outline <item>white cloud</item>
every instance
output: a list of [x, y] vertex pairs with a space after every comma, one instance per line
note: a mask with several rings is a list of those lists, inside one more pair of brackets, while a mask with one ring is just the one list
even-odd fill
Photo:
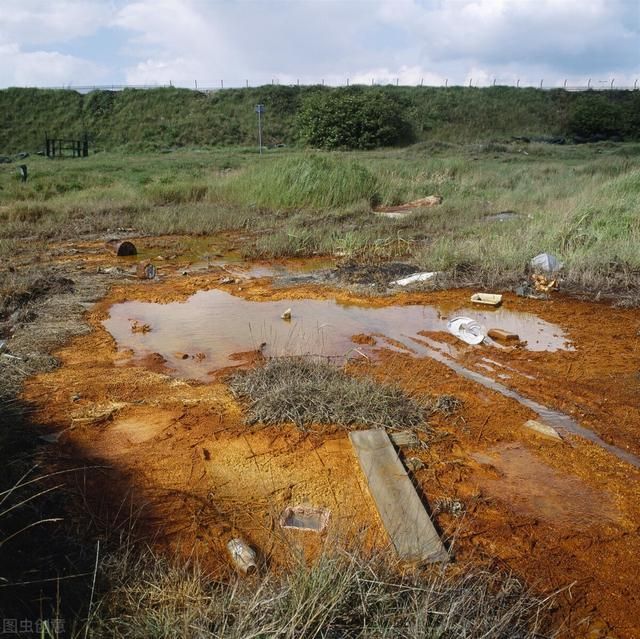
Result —
[[78, 56], [42, 48], [48, 45], [71, 40], [78, 37], [89, 36], [103, 24], [112, 11], [109, 3], [79, 0], [27, 0], [11, 3], [4, 0], [0, 6], [0, 86], [60, 86], [72, 84], [94, 84], [106, 78], [109, 72], [101, 65]]
[[57, 87], [61, 86], [95, 84], [107, 78], [108, 71], [99, 65], [83, 59], [53, 51], [33, 51], [29, 52], [21, 51], [17, 45], [0, 45], [0, 86], [40, 86]]
[[[616, 77], [616, 84], [631, 84], [640, 74], [640, 2], [636, 0], [24, 0], [15, 7], [4, 0], [0, 10], [0, 46], [9, 47], [0, 61], [0, 82], [5, 83], [120, 82], [122, 77], [130, 84], [164, 84], [212, 86], [243, 86], [246, 79], [253, 85], [277, 80], [281, 83], [314, 83], [323, 80], [328, 84], [396, 82], [397, 77], [402, 84], [457, 84], [487, 85], [496, 82], [538, 86], [542, 78], [546, 85], [585, 84], [590, 76], [594, 83]], [[102, 54], [88, 36], [100, 31]], [[110, 45], [117, 50], [112, 57], [103, 53]]]
[[24, 0], [13, 2], [2, 0], [0, 7], [0, 43], [16, 43], [23, 47], [30, 45], [40, 45], [65, 41], [76, 37], [89, 35], [106, 22], [113, 9], [109, 2], [85, 0]]

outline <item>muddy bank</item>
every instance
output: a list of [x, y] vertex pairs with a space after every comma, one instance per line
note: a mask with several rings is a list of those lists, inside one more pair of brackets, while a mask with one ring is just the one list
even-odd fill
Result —
[[[599, 444], [569, 433], [560, 442], [546, 440], [522, 426], [536, 415], [531, 408], [458, 374], [426, 353], [420, 340], [465, 368], [496, 379], [533, 400], [566, 413], [607, 442], [638, 455], [637, 430], [640, 419], [637, 336], [628, 326], [640, 327], [639, 313], [557, 297], [545, 302], [506, 296], [501, 313], [482, 310], [484, 323], [508, 324], [510, 313], [520, 314], [518, 331], [529, 330], [526, 347], [467, 346], [441, 330], [444, 319], [457, 312], [479, 313], [468, 305], [470, 291], [408, 292], [378, 299], [316, 285], [274, 289], [268, 279], [247, 279], [221, 284], [218, 272], [186, 276], [168, 273], [163, 281], [118, 283], [87, 317], [93, 330], [57, 352], [64, 366], [29, 380], [24, 397], [37, 408], [37, 418], [55, 432], [65, 431], [54, 450], [62, 452], [68, 447], [116, 470], [104, 492], [134, 491], [144, 506], [145, 525], [161, 545], [199, 554], [222, 576], [230, 570], [223, 545], [229, 535], [241, 533], [259, 548], [273, 571], [286, 564], [292, 551], [311, 557], [321, 549], [324, 540], [310, 533], [280, 530], [278, 516], [287, 505], [304, 503], [332, 510], [332, 534], [375, 548], [388, 544], [345, 435], [328, 424], [323, 432], [305, 436], [290, 426], [247, 431], [238, 405], [215, 370], [229, 366], [226, 360], [238, 351], [251, 351], [254, 344], [243, 337], [233, 344], [214, 315], [227, 303], [231, 320], [281, 328], [280, 310], [290, 307], [303, 318], [308, 311], [319, 326], [337, 312], [341, 320], [323, 342], [343, 354], [347, 339], [367, 357], [355, 356], [349, 365], [351, 373], [396, 382], [415, 395], [452, 394], [464, 402], [456, 415], [433, 417], [434, 436], [409, 454], [425, 463], [413, 475], [430, 504], [444, 504], [435, 518], [457, 560], [509, 567], [544, 593], [574, 585], [561, 593], [559, 614], [575, 636], [602, 628], [622, 637], [634, 637], [640, 604], [635, 591], [639, 538], [640, 506], [637, 469]], [[204, 315], [179, 315], [192, 295], [210, 290], [209, 303], [197, 305]], [[131, 333], [129, 320], [149, 322], [148, 334]], [[121, 322], [120, 344], [107, 329], [110, 321]], [[445, 507], [456, 501], [464, 506], [461, 510]], [[531, 324], [522, 329], [522, 316]]]

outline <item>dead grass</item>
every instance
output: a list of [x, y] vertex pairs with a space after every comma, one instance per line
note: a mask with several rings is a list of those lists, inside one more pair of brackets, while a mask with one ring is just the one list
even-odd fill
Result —
[[537, 598], [517, 580], [507, 575], [471, 570], [454, 576], [440, 571], [399, 573], [393, 561], [385, 556], [370, 558], [335, 550], [326, 551], [314, 565], [295, 564], [288, 573], [277, 575], [267, 574], [248, 579], [233, 579], [230, 584], [215, 583], [195, 563], [175, 562], [124, 546], [117, 554], [105, 557], [100, 566], [100, 580], [103, 592], [88, 623], [91, 636], [163, 638], [209, 637], [235, 639], [276, 637], [302, 639], [314, 637], [339, 638], [405, 638], [428, 637], [432, 639], [530, 639], [553, 636], [545, 633], [546, 616], [552, 601]]
[[230, 386], [236, 395], [247, 402], [247, 423], [279, 424], [292, 422], [303, 430], [314, 424], [330, 424], [349, 428], [364, 426], [399, 428], [417, 428], [425, 426], [426, 408], [398, 387], [348, 375], [341, 369], [325, 360], [297, 357], [273, 358], [265, 366], [237, 373], [230, 378]]

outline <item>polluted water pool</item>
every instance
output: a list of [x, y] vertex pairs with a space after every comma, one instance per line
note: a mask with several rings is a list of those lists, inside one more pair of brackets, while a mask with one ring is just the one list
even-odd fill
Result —
[[[376, 346], [407, 352], [420, 357], [429, 357], [442, 363], [458, 374], [514, 400], [536, 412], [540, 418], [563, 433], [571, 433], [590, 441], [636, 467], [640, 466], [640, 458], [608, 443], [564, 413], [550, 409], [491, 378], [464, 367], [455, 359], [458, 353], [455, 347], [422, 334], [446, 331], [448, 317], [468, 314], [486, 327], [496, 326], [519, 335], [529, 351], [573, 350], [573, 346], [562, 328], [529, 313], [514, 312], [504, 308], [483, 312], [465, 306], [445, 312], [433, 305], [410, 305], [381, 307], [341, 304], [331, 299], [308, 299], [273, 301], [249, 301], [216, 289], [196, 293], [183, 302], [155, 303], [132, 301], [112, 305], [104, 325], [115, 339], [120, 350], [131, 353], [131, 361], [138, 362], [149, 356], [161, 362], [167, 373], [184, 378], [210, 382], [215, 371], [249, 362], [257, 350], [267, 357], [301, 355], [315, 355], [329, 357], [372, 357]], [[355, 344], [351, 338], [359, 333], [377, 337], [373, 344]], [[284, 321], [281, 316], [287, 308], [291, 308], [291, 321]], [[503, 348], [495, 342], [494, 348]]]
[[[562, 329], [530, 314], [513, 312], [505, 309], [486, 312], [463, 308], [446, 315], [434, 306], [422, 305], [392, 306], [380, 308], [340, 304], [330, 299], [308, 299], [272, 302], [248, 301], [220, 290], [198, 292], [185, 301], [163, 304], [132, 301], [114, 305], [104, 325], [117, 341], [119, 348], [132, 351], [135, 359], [157, 353], [161, 355], [170, 371], [179, 376], [204, 381], [211, 379], [211, 373], [242, 361], [241, 354], [259, 350], [266, 356], [313, 355], [332, 357], [347, 357], [372, 350], [370, 346], [353, 344], [351, 337], [357, 334], [376, 335], [385, 347], [396, 346], [421, 355], [420, 332], [446, 331], [448, 315], [470, 314], [482, 324], [500, 326], [521, 336], [530, 351], [552, 351], [572, 348]], [[429, 344], [446, 350], [450, 355], [456, 352], [447, 344], [428, 339]], [[287, 308], [291, 308], [291, 321], [285, 321], [280, 317]]]

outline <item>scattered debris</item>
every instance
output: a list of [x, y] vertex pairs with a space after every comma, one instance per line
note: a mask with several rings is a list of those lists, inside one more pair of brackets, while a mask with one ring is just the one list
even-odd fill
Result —
[[292, 317], [292, 312], [291, 308], [289, 308], [283, 312], [281, 316], [282, 319], [286, 321], [290, 321]]
[[541, 422], [534, 420], [529, 420], [523, 425], [526, 427], [544, 436], [557, 440], [562, 441], [562, 438], [557, 431], [557, 430], [550, 426]]
[[136, 320], [134, 320], [131, 326], [131, 333], [138, 333], [145, 334], [152, 331], [152, 329], [150, 325], [146, 323], [141, 323]]
[[450, 498], [439, 498], [434, 501], [433, 510], [433, 514], [448, 513], [456, 517], [460, 517], [465, 511], [465, 507], [463, 502], [459, 500]]
[[431, 409], [431, 413], [439, 413], [445, 416], [450, 416], [462, 408], [463, 402], [453, 395], [444, 394], [439, 396], [438, 396], [432, 404]]
[[449, 332], [463, 341], [471, 345], [477, 345], [483, 342], [487, 333], [479, 323], [472, 319], [467, 317], [456, 317], [449, 320], [447, 327]]
[[435, 277], [439, 272], [421, 272], [419, 273], [415, 273], [407, 277], [390, 282], [390, 285], [405, 286], [416, 283], [421, 282], [427, 281]]
[[185, 360], [189, 358], [189, 355], [186, 353], [181, 352], [177, 352], [173, 355], [178, 359]]
[[420, 446], [420, 441], [418, 437], [414, 432], [410, 431], [403, 431], [390, 434], [390, 437], [394, 445], [400, 448], [414, 448]]
[[155, 279], [157, 274], [157, 270], [155, 266], [151, 262], [143, 261], [138, 264], [136, 270], [136, 274], [139, 279]]
[[502, 302], [502, 295], [500, 294], [480, 293], [476, 293], [471, 296], [471, 302], [482, 304], [494, 306], [499, 306]]
[[563, 264], [554, 256], [547, 253], [541, 253], [530, 260], [530, 267], [536, 272], [540, 272], [550, 274], [558, 272], [562, 268]]
[[224, 277], [219, 280], [219, 283], [223, 285], [229, 284], [233, 284], [237, 281], [234, 278], [226, 276], [227, 277]]
[[426, 467], [423, 461], [416, 457], [411, 457], [406, 460], [405, 464], [407, 468], [413, 472], [415, 472]]
[[228, 541], [227, 546], [228, 551], [235, 566], [241, 573], [249, 575], [255, 573], [257, 569], [256, 562], [256, 552], [243, 540], [239, 538], [234, 538]]
[[449, 560], [448, 554], [390, 439], [383, 429], [376, 429], [364, 431], [353, 431], [349, 435], [353, 447], [358, 458], [361, 469], [366, 478], [369, 490], [391, 541], [400, 559], [427, 562], [445, 562]]
[[523, 297], [540, 300], [549, 299], [549, 294], [537, 293], [534, 288], [529, 282], [525, 282], [519, 286], [514, 289], [514, 291], [519, 297]]
[[485, 216], [485, 220], [489, 222], [495, 221], [500, 222], [508, 221], [514, 219], [516, 219], [521, 216], [516, 212], [511, 210], [507, 210], [498, 213]]
[[548, 293], [558, 288], [557, 278], [553, 277], [548, 277], [542, 274], [533, 274], [532, 277], [533, 286], [536, 291], [540, 293]]
[[38, 436], [39, 439], [47, 443], [53, 444], [58, 442], [60, 438], [64, 433], [67, 429], [55, 433], [43, 435]]
[[204, 361], [206, 358], [206, 354], [202, 352], [199, 352], [194, 355], [194, 359], [197, 361]]
[[372, 346], [376, 344], [376, 340], [373, 336], [361, 333], [356, 335], [352, 336], [351, 341], [356, 344], [364, 345], [368, 345]]
[[339, 281], [340, 283], [350, 285], [373, 286], [382, 291], [386, 290], [390, 281], [399, 279], [407, 276], [416, 273], [418, 267], [414, 264], [398, 262], [361, 263], [351, 260], [350, 261], [339, 264], [333, 270], [329, 272], [328, 277]]
[[327, 509], [301, 505], [300, 506], [288, 507], [282, 512], [280, 519], [280, 527], [287, 529], [295, 529], [319, 533], [323, 532], [328, 524], [331, 512]]
[[0, 353], [4, 352], [7, 348], [6, 344], [6, 340], [0, 340]]
[[402, 204], [395, 206], [390, 206], [376, 207], [373, 212], [384, 215], [387, 214], [399, 213], [419, 208], [436, 206], [442, 203], [444, 197], [437, 195], [432, 195]]
[[132, 242], [128, 241], [121, 241], [117, 239], [113, 239], [106, 242], [106, 247], [113, 252], [118, 256], [130, 256], [137, 255], [137, 250], [135, 246]]
[[97, 273], [101, 274], [116, 275], [122, 275], [126, 272], [124, 270], [116, 266], [104, 267], [97, 267]]
[[501, 329], [496, 328], [488, 329], [487, 335], [492, 339], [499, 341], [519, 341], [519, 337], [517, 334]]

